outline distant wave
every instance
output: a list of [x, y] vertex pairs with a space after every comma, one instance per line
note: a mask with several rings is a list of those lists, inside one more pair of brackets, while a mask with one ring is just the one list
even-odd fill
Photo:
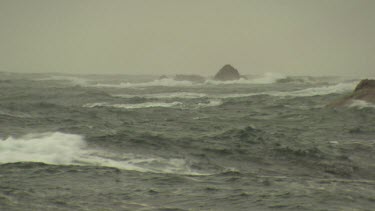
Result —
[[49, 77], [37, 79], [33, 79], [36, 81], [67, 81], [72, 85], [88, 86], [90, 80], [84, 78], [69, 76], [51, 76]]
[[176, 92], [172, 93], [161, 93], [149, 94], [133, 95], [129, 95], [123, 94], [111, 95], [115, 97], [127, 98], [142, 97], [142, 98], [155, 99], [153, 98], [160, 99], [169, 99], [173, 98], [190, 99], [200, 98], [207, 97], [207, 94], [201, 93], [182, 92]]
[[96, 107], [111, 107], [115, 108], [134, 109], [148, 108], [157, 107], [166, 107], [166, 108], [170, 107], [174, 107], [183, 104], [180, 102], [173, 102], [169, 103], [161, 102], [150, 102], [134, 104], [111, 104], [103, 102], [98, 102], [100, 103], [91, 103], [83, 105], [83, 107], [93, 108]]
[[171, 99], [175, 98], [186, 99], [191, 99], [208, 98], [212, 100], [216, 100], [228, 98], [246, 97], [251, 96], [258, 95], [264, 93], [253, 93], [223, 94], [215, 94], [201, 93], [181, 92], [176, 92], [172, 93], [166, 93], [146, 94], [139, 94], [135, 95], [125, 94], [116, 94], [112, 95], [113, 97], [130, 98], [135, 98], [139, 97], [149, 99]]
[[153, 81], [147, 82], [138, 83], [124, 82], [117, 84], [112, 84], [100, 83], [88, 85], [91, 87], [117, 88], [129, 88], [150, 87], [159, 86], [172, 87], [179, 86], [184, 87], [188, 86], [207, 85], [217, 85], [240, 84], [268, 84], [275, 83], [276, 81], [286, 77], [279, 74], [267, 73], [261, 76], [248, 79], [242, 78], [238, 80], [226, 81], [219, 81], [211, 79], [207, 79], [204, 83], [200, 83], [188, 81], [175, 80], [171, 78], [159, 79]]
[[254, 76], [248, 79], [242, 78], [238, 79], [240, 80], [223, 81], [219, 81], [211, 79], [205, 81], [205, 84], [219, 85], [232, 84], [271, 84], [277, 82], [277, 80], [282, 79], [287, 77], [280, 74], [272, 73], [265, 73], [265, 74], [261, 76], [255, 77]]
[[353, 91], [355, 87], [358, 83], [358, 81], [354, 81], [356, 82], [351, 82], [339, 83], [334, 85], [330, 85], [318, 87], [314, 87], [300, 90], [282, 92], [278, 91], [257, 92], [251, 93], [245, 93], [223, 94], [214, 96], [214, 97], [219, 98], [232, 98], [247, 97], [261, 95], [266, 95], [278, 97], [305, 97], [318, 96], [338, 93], [339, 94]]
[[[328, 85], [319, 87], [306, 88], [301, 90], [287, 91], [282, 92], [278, 91], [254, 92], [250, 93], [239, 93], [217, 94], [202, 93], [184, 92], [165, 93], [145, 94], [132, 95], [128, 94], [117, 94], [112, 96], [116, 97], [127, 98], [133, 98], [140, 97], [150, 99], [171, 99], [175, 98], [186, 99], [192, 99], [207, 98], [211, 100], [210, 105], [222, 104], [221, 100], [219, 104], [220, 99], [236, 98], [251, 97], [251, 96], [266, 95], [278, 97], [303, 97], [318, 96], [332, 94], [338, 94], [353, 91], [358, 82], [357, 80], [353, 82], [348, 82], [340, 83], [332, 85]], [[163, 103], [152, 103], [140, 104], [140, 106], [134, 106], [137, 107], [171, 107], [176, 105], [176, 102], [167, 104]], [[85, 107], [106, 106], [108, 105], [100, 103], [98, 104], [89, 104]], [[122, 107], [120, 106], [112, 106], [115, 107]], [[125, 109], [127, 106], [124, 106]]]
[[249, 79], [250, 82], [254, 84], [269, 84], [274, 83], [281, 79], [285, 79], [287, 77], [281, 74], [275, 73], [266, 73], [262, 76], [257, 78]]
[[100, 166], [112, 167], [127, 170], [146, 172], [178, 174], [197, 175], [206, 175], [191, 170], [187, 161], [183, 159], [173, 158], [168, 159], [154, 156], [144, 155], [137, 155], [129, 153], [123, 153], [119, 154], [107, 151], [103, 149], [89, 149], [83, 137], [79, 135], [56, 132], [51, 133], [30, 134], [19, 138], [14, 138], [10, 137], [0, 141], [0, 163], [29, 162], [40, 162], [48, 164], [63, 165], [77, 165]]
[[209, 99], [208, 101], [195, 103], [184, 103], [176, 101], [172, 102], [149, 102], [133, 104], [112, 104], [105, 102], [89, 103], [82, 106], [88, 108], [103, 107], [108, 107], [124, 109], [138, 109], [153, 108], [157, 107], [166, 108], [174, 108], [193, 109], [209, 107], [219, 106], [223, 104], [223, 101], [219, 99]]
[[164, 79], [156, 80], [148, 82], [136, 83], [125, 82], [118, 84], [106, 84], [100, 83], [92, 85], [89, 86], [96, 87], [115, 88], [131, 88], [144, 87], [163, 86], [190, 86], [194, 85], [194, 83], [189, 81], [177, 81], [172, 79], [166, 78]]
[[212, 107], [219, 106], [223, 104], [223, 101], [219, 99], [210, 99], [208, 103], [198, 103], [198, 107], [201, 108], [208, 107]]
[[353, 81], [355, 82], [349, 82], [339, 83], [334, 85], [330, 85], [319, 87], [308, 88], [306, 89], [288, 92], [270, 92], [267, 94], [274, 96], [289, 96], [302, 97], [315, 96], [332, 94], [337, 93], [343, 93], [353, 91], [355, 87], [358, 83], [358, 81]]
[[21, 112], [14, 111], [0, 110], [0, 117], [1, 115], [6, 116], [20, 118], [30, 118], [33, 117], [29, 114]]

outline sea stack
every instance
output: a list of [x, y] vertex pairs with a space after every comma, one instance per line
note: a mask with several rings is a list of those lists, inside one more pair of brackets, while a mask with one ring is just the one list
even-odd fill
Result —
[[371, 103], [375, 103], [375, 80], [371, 79], [363, 79], [365, 80], [361, 80], [359, 84], [357, 85], [352, 94], [344, 98], [334, 102], [328, 105], [330, 107], [339, 107], [348, 105], [355, 100], [362, 100]]
[[226, 64], [228, 65], [223, 66], [214, 77], [215, 80], [226, 81], [233, 80], [237, 80], [241, 78], [240, 74], [239, 74], [238, 70], [231, 66], [232, 65]]

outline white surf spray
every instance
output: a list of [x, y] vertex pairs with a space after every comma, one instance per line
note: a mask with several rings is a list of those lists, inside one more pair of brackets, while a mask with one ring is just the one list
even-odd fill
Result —
[[48, 164], [63, 165], [76, 165], [99, 166], [113, 167], [126, 170], [145, 172], [196, 175], [206, 175], [191, 170], [189, 166], [189, 162], [183, 159], [175, 158], [170, 159], [147, 155], [137, 155], [130, 153], [117, 153], [111, 152], [101, 149], [92, 149], [88, 147], [83, 137], [78, 135], [56, 132], [52, 133], [29, 134], [19, 138], [10, 137], [5, 139], [0, 139], [0, 163], [29, 162], [40, 162]]
[[171, 78], [159, 79], [153, 81], [145, 82], [138, 83], [124, 82], [117, 84], [113, 84], [99, 83], [90, 85], [86, 84], [86, 86], [94, 87], [115, 88], [135, 88], [154, 87], [158, 86], [171, 87], [186, 87], [190, 86], [213, 85], [237, 84], [268, 84], [275, 83], [279, 79], [285, 78], [285, 76], [279, 74], [271, 73], [266, 73], [266, 74], [248, 79], [242, 78], [238, 80], [226, 81], [219, 81], [211, 79], [206, 80], [204, 83], [197, 83], [189, 81], [185, 81], [175, 80]]
[[358, 83], [358, 81], [354, 81], [356, 82], [350, 82], [340, 83], [333, 85], [328, 85], [319, 87], [315, 87], [299, 90], [282, 92], [278, 91], [257, 92], [251, 93], [246, 93], [222, 94], [214, 95], [213, 97], [222, 99], [227, 98], [235, 98], [248, 97], [260, 95], [266, 95], [280, 97], [305, 97], [318, 96], [332, 94], [338, 93], [337, 94], [349, 92], [353, 91], [355, 87]]
[[204, 83], [204, 84], [209, 85], [220, 85], [237, 84], [249, 84], [250, 82], [249, 80], [242, 78], [241, 78], [238, 80], [222, 81], [215, 80], [211, 79], [206, 80]]
[[205, 81], [205, 84], [213, 85], [217, 85], [240, 84], [271, 84], [277, 82], [277, 80], [281, 79], [286, 78], [286, 77], [280, 74], [272, 73], [265, 73], [264, 75], [258, 76], [252, 76], [247, 79], [243, 78], [238, 79], [240, 80], [223, 81], [219, 81], [211, 79]]
[[254, 96], [259, 95], [265, 94], [265, 92], [256, 92], [254, 93], [242, 93], [226, 94], [218, 94], [211, 96], [218, 99], [234, 98], [238, 98]]
[[375, 104], [370, 103], [362, 100], [352, 100], [352, 101], [348, 106], [348, 107], [353, 108], [363, 109], [366, 108], [375, 108]]
[[198, 103], [198, 108], [212, 107], [219, 106], [223, 104], [223, 101], [219, 99], [210, 99], [209, 102], [205, 103]]
[[[261, 95], [266, 95], [278, 97], [305, 97], [318, 96], [332, 94], [339, 94], [353, 91], [355, 87], [358, 83], [358, 81], [353, 81], [351, 82], [344, 82], [336, 84], [330, 85], [326, 85], [318, 87], [313, 87], [299, 90], [289, 91], [267, 91], [263, 92], [243, 93], [232, 93], [220, 94], [198, 93], [183, 92], [167, 93], [144, 94], [136, 95], [132, 95], [122, 94], [112, 95], [115, 97], [127, 98], [140, 97], [151, 99], [169, 99], [176, 98], [187, 99], [191, 99], [208, 98], [212, 102], [211, 105], [221, 105], [222, 101], [219, 102], [220, 99], [249, 97]], [[95, 103], [86, 105], [84, 106], [87, 107], [106, 106], [106, 103]], [[171, 104], [160, 103], [161, 107], [173, 107], [175, 102]], [[139, 106], [141, 107], [146, 106], [147, 108], [148, 103], [144, 104]], [[199, 106], [204, 107], [204, 103], [199, 103]], [[159, 103], [154, 103], [155, 107], [157, 107]], [[153, 103], [150, 103], [152, 108]], [[127, 106], [124, 106], [125, 109]]]
[[266, 73], [260, 77], [249, 79], [249, 82], [250, 80], [252, 84], [271, 84], [277, 82], [277, 80], [286, 78], [286, 76], [276, 73]]
[[326, 95], [330, 94], [339, 93], [343, 93], [353, 91], [355, 87], [358, 83], [358, 81], [353, 81], [355, 82], [349, 82], [339, 83], [334, 85], [330, 85], [319, 87], [308, 88], [306, 89], [288, 92], [269, 92], [270, 95], [275, 96], [294, 96], [298, 97]]
[[51, 76], [49, 77], [37, 79], [35, 79], [33, 80], [40, 81], [63, 81], [67, 82], [71, 85], [89, 86], [89, 84], [90, 80], [83, 78], [79, 77], [67, 76]]
[[111, 96], [125, 98], [130, 98], [139, 97], [151, 99], [169, 99], [173, 98], [190, 99], [202, 98], [207, 97], [207, 94], [201, 93], [182, 92], [175, 92], [171, 93], [164, 93], [146, 94], [135, 95], [121, 94], [113, 95]]
[[175, 101], [177, 102], [165, 103], [167, 102], [149, 102], [134, 104], [110, 104], [105, 102], [91, 103], [89, 103], [82, 106], [85, 107], [90, 108], [99, 107], [111, 107], [115, 108], [132, 109], [152, 108], [155, 107], [165, 107], [163, 108], [175, 107], [181, 105], [183, 103]]
[[71, 164], [81, 156], [83, 148], [87, 146], [82, 137], [78, 135], [66, 134], [58, 132], [54, 133], [30, 134], [19, 138], [10, 137], [4, 140], [0, 140], [0, 162], [3, 163], [19, 162], [23, 161], [38, 162], [42, 162], [50, 164], [58, 164], [67, 165]]
[[194, 83], [189, 81], [177, 81], [173, 79], [165, 78], [167, 79], [161, 79], [148, 82], [137, 83], [123, 82], [119, 84], [106, 84], [100, 83], [92, 85], [89, 86], [94, 87], [114, 88], [136, 88], [145, 87], [164, 86], [168, 87], [179, 86], [190, 86], [194, 85]]

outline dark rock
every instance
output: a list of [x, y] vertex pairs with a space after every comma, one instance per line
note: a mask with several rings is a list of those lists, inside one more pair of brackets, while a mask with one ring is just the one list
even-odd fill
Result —
[[161, 75], [159, 78], [159, 80], [167, 79], [169, 78], [165, 75]]
[[339, 107], [348, 105], [355, 100], [362, 100], [371, 103], [375, 103], [375, 80], [371, 79], [365, 79], [360, 81], [360, 82], [356, 87], [351, 95], [347, 96], [342, 99], [336, 101], [329, 104], [328, 107]]
[[360, 82], [356, 87], [354, 91], [355, 92], [357, 92], [361, 90], [369, 89], [373, 89], [375, 92], [375, 80], [363, 79], [365, 80], [361, 80]]
[[199, 75], [176, 75], [174, 78], [174, 80], [181, 81], [189, 81], [199, 83], [203, 83], [206, 79], [203, 77]]
[[227, 64], [218, 71], [218, 72], [214, 77], [215, 80], [225, 81], [232, 80], [237, 80], [241, 78], [240, 74], [239, 74], [238, 70], [231, 66], [232, 65]]

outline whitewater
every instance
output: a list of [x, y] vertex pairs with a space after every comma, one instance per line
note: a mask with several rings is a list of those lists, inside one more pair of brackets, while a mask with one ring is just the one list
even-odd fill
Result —
[[235, 81], [218, 82], [209, 78], [201, 83], [168, 79], [160, 79], [156, 76], [138, 76], [26, 74], [0, 73], [0, 210], [194, 210], [375, 210], [375, 105], [361, 100], [354, 100], [344, 107], [334, 108], [327, 106], [331, 102], [349, 95], [361, 79], [336, 77], [293, 77], [269, 73]]

